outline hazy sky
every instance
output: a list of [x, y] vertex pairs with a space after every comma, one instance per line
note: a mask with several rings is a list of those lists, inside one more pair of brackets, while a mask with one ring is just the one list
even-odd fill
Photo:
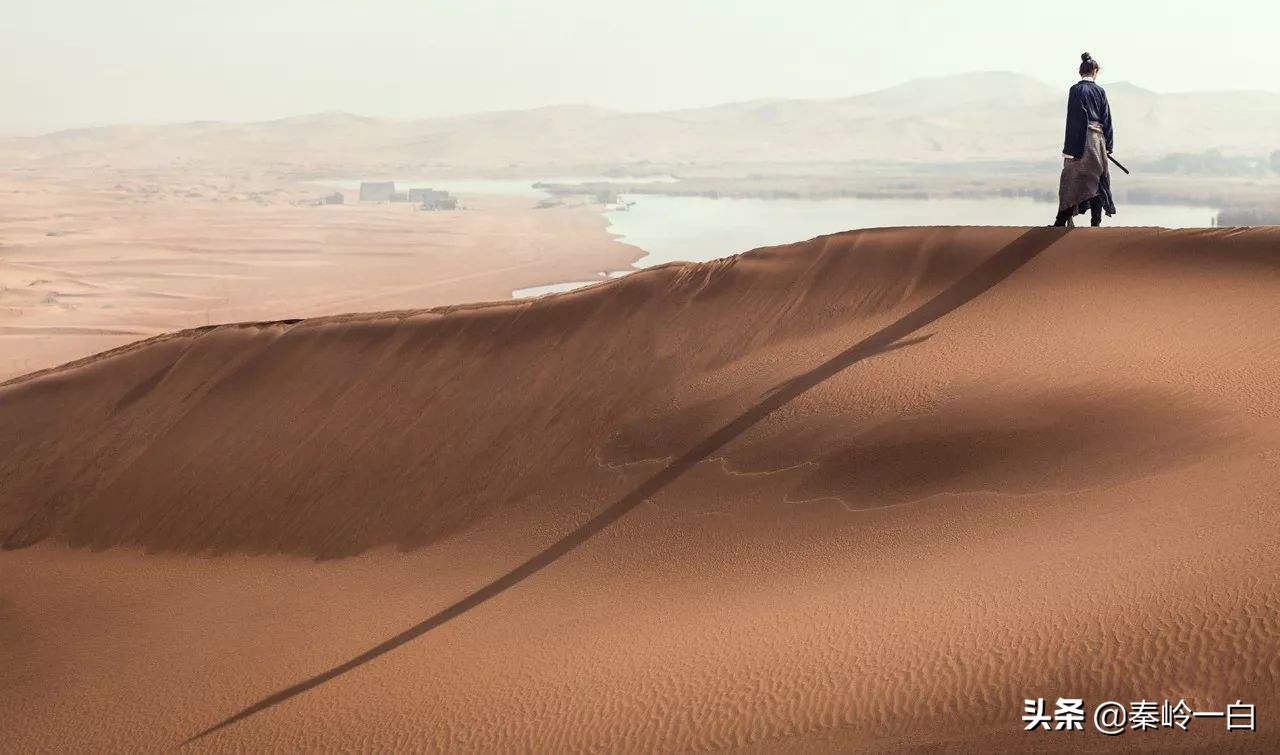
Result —
[[535, 2], [364, 0], [218, 0], [0, 0], [0, 132], [27, 133], [91, 124], [209, 119], [252, 120], [328, 110], [383, 116], [413, 117], [569, 103], [588, 103], [625, 110], [668, 109], [766, 97], [838, 97], [877, 89], [916, 77], [982, 70], [1012, 70], [1064, 85], [1073, 81], [1079, 53], [1087, 49], [1105, 65], [1105, 79], [1127, 80], [1158, 91], [1239, 88], [1280, 89], [1280, 47], [1275, 40], [1280, 5], [1262, 1], [1059, 3], [1029, 1], [837, 0], [542, 0]]

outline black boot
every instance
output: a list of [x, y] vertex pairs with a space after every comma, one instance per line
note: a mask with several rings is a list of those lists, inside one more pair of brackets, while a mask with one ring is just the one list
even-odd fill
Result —
[[1096, 197], [1090, 204], [1090, 225], [1093, 227], [1100, 227], [1102, 223], [1103, 208], [1102, 201]]
[[1075, 212], [1071, 209], [1059, 211], [1054, 222], [1054, 227], [1074, 227], [1073, 217]]

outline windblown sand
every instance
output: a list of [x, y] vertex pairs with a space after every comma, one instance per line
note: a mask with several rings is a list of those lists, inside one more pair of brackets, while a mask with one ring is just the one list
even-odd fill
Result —
[[[1275, 748], [1280, 664], [1280, 500], [1280, 231], [937, 229], [855, 231], [707, 263], [662, 266], [584, 290], [529, 301], [204, 328], [166, 335], [0, 386], [0, 705], [6, 750], [167, 750], [204, 731], [191, 749], [687, 750]], [[1187, 732], [1022, 732], [1026, 697], [1186, 701], [1198, 710], [1221, 710], [1238, 699], [1258, 706], [1258, 732], [1227, 732], [1221, 719], [1195, 719]]]

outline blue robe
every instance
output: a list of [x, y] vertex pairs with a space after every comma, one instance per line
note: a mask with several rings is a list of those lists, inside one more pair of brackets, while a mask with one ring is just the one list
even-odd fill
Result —
[[[1101, 124], [1107, 153], [1111, 153], [1114, 147], [1114, 132], [1109, 104], [1105, 90], [1091, 79], [1080, 79], [1069, 91], [1063, 154], [1079, 159], [1085, 154], [1088, 126], [1091, 121]], [[1116, 211], [1114, 200], [1110, 185], [1109, 172], [1104, 172], [1100, 179], [1096, 197], [1077, 206], [1076, 214], [1084, 214], [1090, 211], [1090, 205], [1095, 202], [1111, 217]]]
[[1105, 89], [1088, 79], [1083, 79], [1069, 89], [1069, 93], [1063, 154], [1078, 158], [1083, 155], [1087, 128], [1090, 120], [1102, 124], [1108, 154], [1114, 149], [1114, 134], [1110, 109]]

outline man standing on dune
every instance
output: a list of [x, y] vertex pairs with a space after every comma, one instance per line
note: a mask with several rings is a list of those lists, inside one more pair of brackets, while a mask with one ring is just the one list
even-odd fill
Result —
[[1069, 92], [1065, 140], [1063, 150], [1064, 166], [1060, 177], [1059, 209], [1054, 225], [1074, 227], [1074, 215], [1090, 212], [1092, 226], [1101, 226], [1103, 211], [1108, 216], [1114, 215], [1116, 210], [1110, 187], [1108, 160], [1114, 145], [1112, 119], [1105, 90], [1095, 83], [1101, 66], [1086, 52], [1081, 57], [1079, 72], [1081, 79]]

